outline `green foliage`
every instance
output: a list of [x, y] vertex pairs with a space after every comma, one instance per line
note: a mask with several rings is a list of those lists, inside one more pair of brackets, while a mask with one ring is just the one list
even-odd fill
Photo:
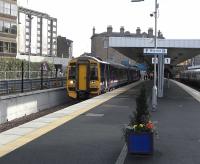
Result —
[[125, 140], [127, 143], [127, 139], [130, 133], [133, 132], [133, 131], [138, 133], [143, 132], [148, 132], [153, 130], [153, 125], [151, 121], [150, 120], [150, 114], [148, 110], [147, 97], [146, 93], [146, 89], [144, 85], [141, 86], [140, 92], [136, 99], [136, 111], [133, 111], [133, 113], [130, 117], [130, 121], [127, 127], [124, 128], [124, 134]]
[[[21, 71], [21, 67], [22, 61], [24, 62], [24, 71], [27, 71], [28, 69], [28, 61], [22, 60], [17, 59], [13, 58], [4, 57], [0, 57], [0, 70], [1, 72], [12, 71]], [[31, 62], [30, 65], [30, 70], [33, 71], [40, 71], [41, 63]], [[48, 64], [48, 71], [53, 71], [55, 69], [53, 64], [49, 63]]]
[[[26, 76], [27, 78], [28, 66], [29, 62], [24, 60], [21, 60], [9, 57], [0, 57], [0, 79], [19, 79], [17, 78], [21, 77], [22, 65], [22, 61], [24, 64], [24, 72], [26, 72]], [[36, 72], [40, 72], [41, 66], [42, 63], [30, 62], [30, 71], [32, 72], [31, 77], [33, 78], [38, 76], [38, 73]], [[55, 68], [53, 64], [48, 63], [47, 62], [48, 70], [49, 71], [45, 72], [48, 76], [48, 72], [52, 73], [52, 71], [55, 71]], [[5, 74], [6, 72], [6, 76]]]
[[130, 121], [129, 125], [133, 125], [146, 124], [149, 120], [150, 118], [148, 108], [147, 102], [146, 89], [144, 85], [143, 84], [140, 90], [140, 92], [137, 98], [136, 99], [136, 111], [133, 111], [133, 115], [131, 116], [130, 117]]
[[146, 89], [144, 85], [141, 86], [140, 92], [137, 98], [136, 99], [136, 111], [133, 111], [133, 113], [130, 117], [130, 121], [128, 125], [123, 129], [124, 137], [125, 141], [128, 142], [128, 138], [131, 133], [151, 132], [151, 133], [154, 132], [154, 126], [152, 122], [150, 120], [150, 114], [148, 108], [147, 100]]

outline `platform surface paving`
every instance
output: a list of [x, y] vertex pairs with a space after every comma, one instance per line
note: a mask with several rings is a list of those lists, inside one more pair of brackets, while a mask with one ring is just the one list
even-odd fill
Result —
[[[155, 142], [154, 146], [155, 148], [153, 156], [141, 156], [127, 155], [124, 163], [127, 164], [188, 164], [200, 164], [200, 102], [196, 100], [190, 95], [181, 88], [174, 83], [170, 82], [170, 86], [168, 89], [165, 85], [165, 93], [164, 98], [158, 100], [159, 105], [158, 106], [158, 110], [152, 114], [152, 118], [156, 123], [158, 134], [158, 136], [155, 136]], [[198, 96], [200, 95], [200, 93], [196, 92]]]
[[[157, 111], [151, 113], [153, 122], [155, 123], [158, 134], [154, 138], [154, 154], [151, 156], [138, 156], [127, 154], [124, 148], [125, 143], [124, 143], [122, 130], [124, 125], [128, 123], [130, 114], [135, 109], [135, 98], [139, 90], [139, 86], [134, 87], [123, 93], [114, 97], [112, 97], [112, 91], [108, 94], [113, 98], [88, 111], [84, 112], [80, 115], [50, 131], [44, 134], [30, 142], [5, 155], [0, 158], [0, 164], [70, 164], [147, 164], [200, 164], [200, 103], [176, 84], [174, 82], [170, 82], [170, 87], [164, 89], [164, 98], [158, 100], [158, 107]], [[22, 135], [34, 131], [30, 128], [40, 128], [49, 123], [55, 121], [55, 117], [63, 119], [61, 114], [72, 114], [73, 111], [68, 112], [67, 110], [55, 114], [46, 116], [29, 124], [28, 123], [23, 125]], [[5, 132], [3, 135], [11, 136], [11, 138], [4, 141], [0, 141], [0, 152], [1, 150], [1, 145], [7, 144], [16, 138], [16, 134], [20, 133], [16, 129]], [[151, 95], [152, 82], [146, 82], [146, 85], [149, 91], [148, 95]], [[103, 98], [102, 94], [98, 101]]]

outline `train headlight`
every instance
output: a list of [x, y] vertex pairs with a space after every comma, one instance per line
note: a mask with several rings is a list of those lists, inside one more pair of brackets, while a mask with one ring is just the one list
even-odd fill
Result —
[[72, 85], [75, 83], [73, 82], [75, 81], [71, 80], [68, 82]]
[[95, 84], [95, 81], [91, 81], [91, 84]]

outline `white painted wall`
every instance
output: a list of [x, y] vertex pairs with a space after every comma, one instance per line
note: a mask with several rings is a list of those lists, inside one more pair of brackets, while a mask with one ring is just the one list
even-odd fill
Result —
[[54, 107], [58, 105], [66, 103], [69, 99], [67, 96], [67, 92], [65, 88], [56, 88], [58, 89], [53, 89], [37, 91], [32, 92], [15, 94], [15, 95], [0, 96], [0, 123], [2, 123], [27, 115], [49, 108]]

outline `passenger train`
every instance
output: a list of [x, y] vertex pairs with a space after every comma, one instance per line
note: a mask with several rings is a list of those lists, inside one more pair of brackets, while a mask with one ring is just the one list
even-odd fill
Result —
[[193, 85], [198, 85], [200, 88], [200, 66], [192, 66], [194, 67], [189, 67], [188, 70], [185, 70], [180, 73], [179, 77], [180, 81], [186, 82], [187, 83], [191, 83]]
[[69, 97], [71, 97], [75, 99], [80, 99], [85, 98], [92, 97], [111, 90], [122, 85], [136, 81], [140, 79], [140, 74], [139, 70], [135, 67], [127, 67], [123, 65], [114, 63], [110, 63], [106, 62], [94, 57], [88, 56], [83, 56], [72, 59], [69, 63], [67, 69], [67, 79], [66, 86], [68, 93]]

